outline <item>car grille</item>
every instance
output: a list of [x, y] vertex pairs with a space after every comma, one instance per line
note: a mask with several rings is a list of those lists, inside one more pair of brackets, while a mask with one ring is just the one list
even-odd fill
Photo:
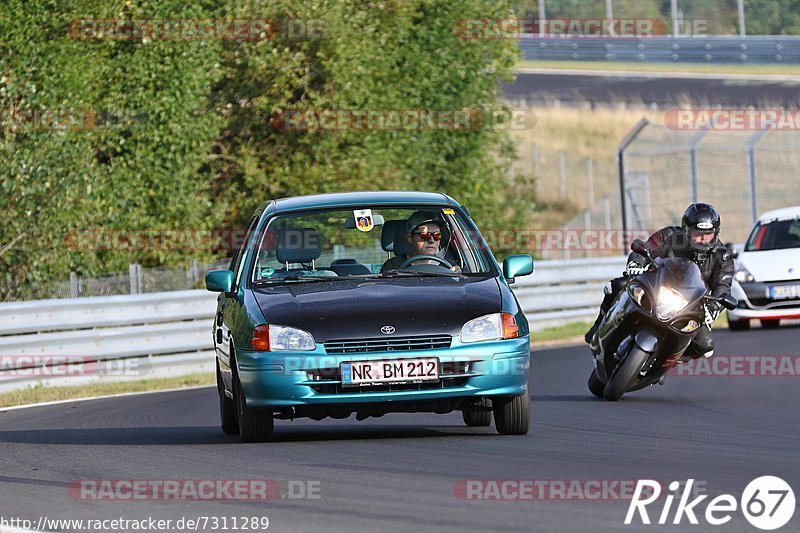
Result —
[[349, 340], [335, 340], [324, 343], [325, 351], [330, 354], [367, 353], [389, 351], [405, 351], [446, 349], [451, 347], [452, 337], [447, 335], [438, 336], [402, 337]]

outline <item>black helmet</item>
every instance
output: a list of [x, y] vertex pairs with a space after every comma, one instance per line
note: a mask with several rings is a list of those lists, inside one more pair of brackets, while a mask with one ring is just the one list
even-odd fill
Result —
[[[696, 250], [704, 252], [710, 251], [718, 242], [718, 236], [720, 228], [720, 218], [719, 214], [713, 206], [703, 203], [694, 203], [687, 208], [682, 217], [682, 228], [688, 240], [690, 246]], [[709, 235], [714, 234], [710, 240], [706, 239], [701, 242], [695, 242], [695, 237], [702, 235]]]

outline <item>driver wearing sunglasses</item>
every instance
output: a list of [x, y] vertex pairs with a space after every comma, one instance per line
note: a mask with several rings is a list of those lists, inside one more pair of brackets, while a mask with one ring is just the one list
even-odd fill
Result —
[[[411, 248], [410, 252], [406, 255], [401, 254], [391, 258], [385, 262], [381, 269], [382, 272], [399, 268], [407, 258], [419, 255], [438, 255], [446, 224], [440, 217], [433, 213], [418, 211], [409, 217], [406, 223], [406, 236]], [[426, 264], [439, 264], [432, 260], [421, 259], [414, 262], [413, 265]], [[450, 269], [456, 272], [461, 272], [461, 268], [457, 265]]]

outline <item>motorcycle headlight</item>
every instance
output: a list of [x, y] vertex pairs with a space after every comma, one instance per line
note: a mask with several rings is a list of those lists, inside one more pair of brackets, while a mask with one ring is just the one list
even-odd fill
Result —
[[740, 264], [737, 268], [734, 277], [739, 283], [754, 282], [755, 280], [754, 276], [747, 270], [747, 268]]
[[313, 336], [309, 333], [299, 329], [283, 326], [265, 324], [256, 327], [253, 336], [252, 344], [255, 349], [262, 351], [307, 351], [314, 350], [316, 346]]
[[659, 320], [665, 321], [670, 320], [680, 311], [685, 308], [688, 302], [676, 291], [665, 287], [660, 287], [656, 310], [656, 314]]
[[460, 337], [461, 343], [467, 343], [491, 340], [507, 339], [518, 337], [518, 327], [513, 315], [506, 313], [495, 313], [476, 318], [464, 324], [461, 331]]

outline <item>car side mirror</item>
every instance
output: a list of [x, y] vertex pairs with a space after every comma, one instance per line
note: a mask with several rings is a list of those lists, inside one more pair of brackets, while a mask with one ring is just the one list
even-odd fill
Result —
[[205, 281], [207, 290], [214, 292], [230, 293], [232, 289], [234, 281], [234, 275], [232, 271], [228, 270], [211, 270], [206, 275]]
[[732, 310], [736, 308], [738, 304], [738, 299], [733, 296], [729, 292], [720, 297], [720, 302], [722, 306], [729, 310]]
[[507, 256], [503, 261], [503, 272], [504, 276], [508, 281], [513, 283], [514, 279], [518, 276], [525, 276], [531, 274], [533, 271], [533, 261], [532, 256], [525, 254]]
[[631, 250], [644, 256], [648, 256], [649, 252], [649, 248], [646, 243], [646, 242], [640, 239], [635, 239], [631, 244]]

